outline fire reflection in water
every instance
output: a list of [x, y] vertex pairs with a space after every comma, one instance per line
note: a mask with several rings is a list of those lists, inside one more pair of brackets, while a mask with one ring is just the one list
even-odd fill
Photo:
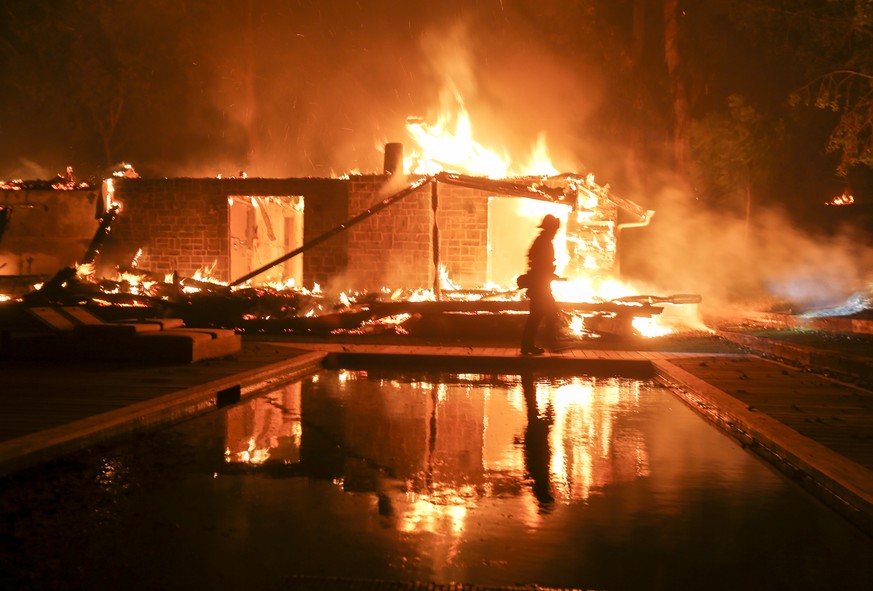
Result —
[[302, 431], [300, 417], [301, 384], [296, 382], [228, 409], [226, 435], [225, 462], [232, 463], [262, 464], [271, 461], [293, 464], [300, 461], [300, 443]]
[[434, 374], [415, 377], [359, 371], [319, 374], [242, 403], [227, 412], [225, 463], [237, 465], [294, 468], [294, 474], [330, 479], [348, 492], [373, 494], [373, 506], [385, 525], [407, 532], [439, 534], [447, 546], [433, 550], [450, 557], [474, 513], [487, 510], [490, 498], [515, 499], [518, 519], [529, 527], [537, 527], [545, 516], [561, 505], [585, 501], [608, 485], [649, 475], [646, 443], [633, 418], [639, 410], [639, 381], [588, 377], [551, 378], [533, 374], [507, 375]]

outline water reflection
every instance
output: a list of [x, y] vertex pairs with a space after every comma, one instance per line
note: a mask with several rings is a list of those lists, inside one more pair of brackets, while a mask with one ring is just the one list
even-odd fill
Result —
[[227, 411], [225, 461], [229, 463], [246, 463], [255, 465], [270, 462], [278, 462], [292, 464], [300, 461], [300, 446], [302, 431], [300, 416], [301, 384], [299, 382], [286, 385], [265, 395], [250, 399], [246, 403], [233, 406]]
[[541, 510], [548, 511], [554, 500], [551, 483], [551, 454], [549, 438], [549, 432], [554, 420], [554, 407], [551, 400], [546, 400], [545, 411], [541, 413], [537, 393], [537, 386], [533, 374], [523, 374], [521, 380], [527, 413], [527, 424], [524, 436], [524, 452], [526, 476], [532, 480], [532, 490]]
[[614, 378], [574, 377], [552, 378], [529, 373], [518, 375], [441, 374], [405, 376], [364, 371], [342, 371], [317, 375], [236, 406], [227, 413], [225, 463], [230, 466], [275, 467], [333, 481], [347, 491], [373, 493], [376, 510], [390, 526], [405, 532], [428, 532], [456, 538], [465, 530], [469, 511], [493, 498], [519, 500], [518, 518], [532, 528], [557, 505], [584, 501], [611, 483], [648, 476], [646, 440], [629, 419], [639, 411], [639, 381]]

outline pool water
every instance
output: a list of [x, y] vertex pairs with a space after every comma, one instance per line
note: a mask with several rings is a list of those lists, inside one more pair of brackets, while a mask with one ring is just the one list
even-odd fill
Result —
[[282, 589], [293, 575], [391, 581], [424, 581], [598, 589], [873, 589], [873, 541], [696, 415], [666, 388], [645, 380], [569, 376], [426, 373], [403, 373], [381, 370], [328, 370], [161, 431], [69, 457], [3, 481], [0, 490], [3, 524], [0, 581], [3, 588], [164, 589]]

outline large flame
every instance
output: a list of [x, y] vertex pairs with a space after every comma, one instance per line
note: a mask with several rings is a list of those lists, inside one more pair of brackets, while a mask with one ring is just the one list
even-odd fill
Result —
[[[561, 219], [561, 227], [554, 240], [556, 256], [556, 272], [566, 280], [554, 282], [553, 289], [557, 300], [565, 302], [602, 302], [640, 294], [632, 286], [604, 273], [602, 260], [614, 261], [616, 246], [613, 233], [579, 235], [568, 231], [568, 227], [582, 227], [589, 223], [592, 215], [607, 197], [608, 188], [598, 185], [591, 174], [584, 178], [562, 179], [578, 197], [577, 208], [552, 202], [518, 198], [513, 206], [520, 219], [529, 221], [529, 228], [535, 228], [547, 213]], [[522, 164], [514, 163], [505, 149], [487, 148], [474, 139], [474, 128], [463, 98], [457, 88], [450, 82], [441, 94], [441, 108], [435, 122], [430, 123], [419, 117], [408, 117], [407, 130], [415, 145], [404, 163], [407, 172], [414, 174], [434, 174], [443, 170], [498, 179], [520, 177], [558, 178], [559, 172], [550, 159], [545, 133], [540, 133], [533, 144], [530, 156]], [[645, 336], [659, 336], [670, 333], [673, 329], [660, 323], [658, 317], [634, 319], [634, 331]], [[584, 319], [576, 318], [570, 323], [576, 333], [584, 330]], [[451, 283], [447, 275], [441, 278], [441, 283]], [[510, 284], [503, 288], [514, 289]]]
[[544, 132], [540, 134], [532, 147], [531, 154], [522, 168], [515, 166], [506, 150], [489, 149], [474, 139], [473, 126], [463, 98], [455, 86], [450, 83], [441, 95], [443, 106], [434, 123], [429, 123], [420, 117], [408, 117], [406, 129], [417, 146], [404, 162], [406, 170], [413, 174], [433, 174], [444, 170], [493, 178], [506, 178], [512, 176], [539, 175], [547, 176], [557, 174], [557, 170], [551, 163], [546, 145]]

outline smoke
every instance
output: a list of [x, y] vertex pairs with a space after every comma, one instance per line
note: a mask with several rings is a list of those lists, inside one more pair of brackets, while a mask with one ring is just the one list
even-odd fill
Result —
[[356, 2], [338, 2], [307, 10], [278, 3], [253, 3], [250, 8], [216, 10], [191, 34], [197, 38], [196, 66], [189, 70], [186, 94], [197, 93], [180, 132], [188, 149], [183, 154], [170, 147], [162, 151], [171, 157], [146, 156], [161, 176], [229, 176], [244, 170], [251, 176], [277, 177], [318, 176], [381, 172], [381, 146], [386, 142], [410, 143], [405, 126], [407, 117], [420, 116], [431, 122], [447, 100], [446, 90], [454, 86], [462, 97], [473, 121], [475, 138], [488, 148], [506, 149], [514, 161], [526, 160], [539, 133], [545, 132], [550, 151], [562, 169], [577, 170], [580, 162], [578, 150], [587, 120], [600, 100], [601, 91], [591, 70], [565, 56], [522, 16], [498, 3], [479, 5], [460, 2], [437, 6], [416, 6], [398, 1], [373, 9]]
[[797, 311], [841, 305], [857, 292], [869, 289], [873, 249], [857, 231], [846, 227], [834, 235], [799, 230], [786, 212], [773, 209], [754, 209], [748, 227], [746, 220], [720, 211], [713, 211], [679, 191], [667, 190], [655, 200], [657, 213], [647, 228], [625, 230], [635, 234], [622, 236], [622, 267], [626, 273], [650, 284], [663, 293], [698, 293], [703, 296], [702, 312], [717, 315], [739, 302], [751, 307], [765, 308], [776, 304]]
[[0, 177], [4, 180], [25, 179], [23, 180], [38, 179], [51, 179], [62, 172], [51, 170], [28, 158], [21, 157], [12, 163], [7, 164]]

